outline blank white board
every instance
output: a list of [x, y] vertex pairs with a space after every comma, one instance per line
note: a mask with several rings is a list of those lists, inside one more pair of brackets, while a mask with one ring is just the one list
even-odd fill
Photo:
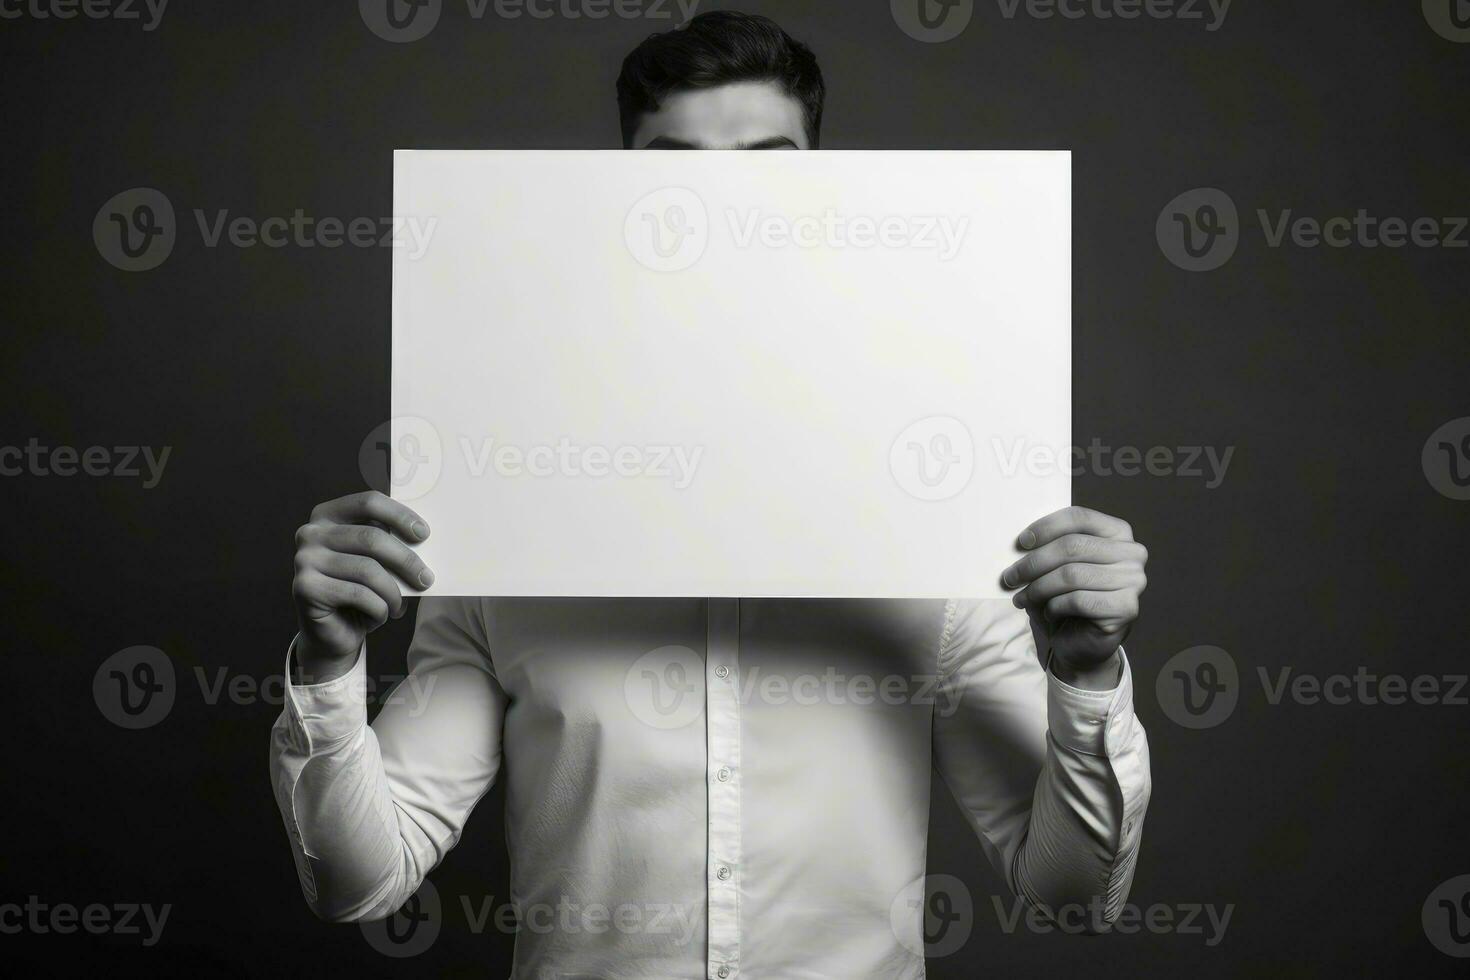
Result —
[[1070, 155], [1064, 152], [718, 151], [396, 151], [394, 213], [403, 230], [393, 256], [392, 493], [423, 515], [434, 531], [419, 551], [437, 575], [433, 594], [581, 596], [994, 597], [1018, 533], [1031, 521], [1070, 502], [1065, 460], [1070, 440]]

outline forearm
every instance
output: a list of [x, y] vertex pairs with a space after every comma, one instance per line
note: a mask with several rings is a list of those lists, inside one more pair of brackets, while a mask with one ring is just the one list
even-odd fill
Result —
[[[1151, 783], [1146, 736], [1132, 711], [1131, 684], [1115, 673], [1108, 688], [1084, 688], [1058, 677], [1062, 684], [1051, 683], [1048, 698], [1049, 731], [1045, 761], [1036, 785], [1026, 838], [1014, 857], [1012, 887], [1030, 902], [1048, 909], [1066, 925], [1078, 924], [1090, 930], [1103, 929], [1118, 916], [1131, 884]], [[1080, 678], [1099, 682], [1105, 678]]]
[[346, 673], [311, 685], [298, 684], [306, 669], [292, 664], [292, 684], [270, 740], [272, 784], [294, 854], [303, 893], [314, 912], [324, 920], [341, 921], [380, 918], [392, 913], [412, 894], [422, 877], [399, 828], [399, 819], [376, 736], [366, 723], [361, 660], [348, 663]]

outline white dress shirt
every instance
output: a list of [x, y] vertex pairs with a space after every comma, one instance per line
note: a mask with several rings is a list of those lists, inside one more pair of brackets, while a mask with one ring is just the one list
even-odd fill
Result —
[[[499, 775], [506, 780], [512, 903], [520, 918], [513, 976], [521, 978], [922, 978], [921, 926], [931, 772], [936, 767], [971, 823], [986, 855], [1014, 892], [1039, 907], [1104, 907], [1113, 918], [1127, 897], [1150, 790], [1148, 745], [1133, 709], [1129, 666], [1111, 692], [1080, 691], [1043, 672], [1025, 614], [1004, 600], [469, 599], [423, 598], [404, 684], [368, 727], [361, 653], [351, 673], [327, 683], [291, 686], [272, 738], [272, 778], [307, 902], [331, 922], [383, 918], [403, 904], [457, 841], [470, 811]], [[572, 929], [559, 924], [566, 908], [599, 911]]]

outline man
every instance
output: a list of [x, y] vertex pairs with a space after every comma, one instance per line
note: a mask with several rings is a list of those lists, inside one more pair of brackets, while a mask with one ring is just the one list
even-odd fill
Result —
[[[398, 582], [431, 587], [434, 576], [412, 549], [431, 532], [412, 510], [377, 493], [362, 493], [321, 504], [298, 533], [294, 590], [301, 628], [288, 654], [288, 699], [272, 736], [272, 777], [308, 903], [331, 922], [390, 916], [456, 842], [470, 811], [504, 768], [513, 898], [524, 925], [516, 940], [516, 977], [905, 978], [924, 976], [920, 928], [932, 765], [939, 770], [977, 834], [984, 852], [1015, 893], [1073, 925], [1103, 929], [1127, 897], [1150, 790], [1148, 744], [1132, 709], [1131, 675], [1120, 645], [1136, 619], [1147, 554], [1121, 519], [1070, 507], [1019, 531], [1023, 556], [1002, 575], [1015, 601], [423, 598], [408, 661], [420, 704], [388, 704], [369, 729], [362, 693], [365, 634], [405, 609]], [[617, 87], [625, 147], [810, 149], [818, 146], [824, 85], [813, 54], [767, 19], [720, 11], [645, 41], [627, 57]]]

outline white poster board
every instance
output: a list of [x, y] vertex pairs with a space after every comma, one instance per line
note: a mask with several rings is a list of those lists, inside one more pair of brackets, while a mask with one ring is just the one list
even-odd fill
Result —
[[1070, 502], [1070, 483], [1062, 466], [1070, 440], [1070, 156], [1067, 152], [715, 151], [397, 151], [394, 212], [404, 231], [393, 254], [392, 490], [434, 528], [419, 552], [437, 574], [433, 595], [915, 597], [1002, 595], [997, 576], [1015, 555], [1014, 538], [1029, 522]]

